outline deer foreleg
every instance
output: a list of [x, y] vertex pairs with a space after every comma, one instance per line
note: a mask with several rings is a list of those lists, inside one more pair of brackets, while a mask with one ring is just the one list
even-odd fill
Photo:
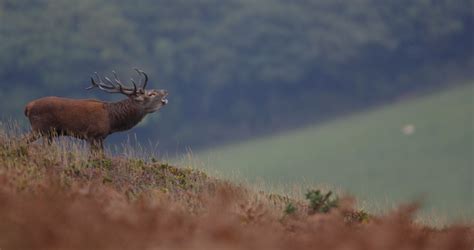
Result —
[[88, 141], [91, 153], [92, 154], [97, 154], [103, 156], [104, 154], [104, 146], [103, 144], [104, 140], [102, 139], [90, 139], [86, 141]]
[[40, 138], [41, 136], [41, 134], [37, 132], [33, 131], [32, 131], [22, 140], [27, 144], [29, 144], [34, 142]]

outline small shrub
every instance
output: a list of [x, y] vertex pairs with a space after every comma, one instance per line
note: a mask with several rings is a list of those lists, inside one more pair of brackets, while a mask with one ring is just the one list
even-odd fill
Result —
[[330, 209], [334, 208], [338, 206], [338, 197], [332, 198], [331, 197], [332, 193], [330, 190], [328, 193], [324, 194], [319, 190], [310, 190], [306, 193], [305, 197], [309, 202], [310, 214], [317, 213], [326, 213], [330, 211]]
[[295, 213], [296, 213], [297, 209], [295, 205], [294, 204], [290, 202], [290, 203], [287, 204], [285, 209], [284, 212], [287, 215], [291, 215]]
[[107, 158], [97, 158], [99, 159], [94, 159], [89, 161], [88, 164], [90, 168], [97, 168], [101, 169], [110, 170], [112, 167], [112, 160]]
[[363, 210], [358, 210], [360, 211], [354, 211], [348, 212], [344, 214], [344, 218], [345, 222], [350, 224], [353, 223], [368, 223], [370, 220], [370, 216], [367, 212]]
[[128, 163], [129, 167], [136, 170], [140, 170], [145, 168], [146, 167], [146, 163], [141, 159], [131, 159], [127, 160], [129, 161]]

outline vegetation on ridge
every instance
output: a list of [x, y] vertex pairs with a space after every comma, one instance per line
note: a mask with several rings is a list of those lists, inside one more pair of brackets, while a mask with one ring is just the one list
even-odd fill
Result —
[[406, 206], [381, 217], [368, 217], [366, 213], [354, 209], [350, 198], [332, 199], [331, 192], [325, 193], [318, 190], [310, 190], [307, 194], [308, 202], [285, 196], [260, 192], [208, 176], [199, 170], [174, 167], [154, 159], [138, 159], [118, 157], [106, 158], [91, 158], [82, 146], [74, 143], [62, 142], [49, 146], [38, 144], [27, 146], [18, 142], [18, 138], [7, 135], [8, 131], [0, 131], [0, 249], [151, 249], [155, 248], [178, 249], [220, 249], [224, 248], [241, 249], [340, 249], [348, 246], [352, 249], [389, 249], [397, 247], [415, 247], [419, 249], [471, 249], [474, 245], [473, 230], [471, 226], [454, 225], [438, 230], [414, 223], [411, 217], [417, 206]]

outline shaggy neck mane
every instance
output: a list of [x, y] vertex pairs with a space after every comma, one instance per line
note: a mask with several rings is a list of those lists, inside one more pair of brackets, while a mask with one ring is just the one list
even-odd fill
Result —
[[110, 125], [111, 129], [111, 133], [119, 131], [122, 131], [130, 129], [139, 123], [143, 119], [146, 114], [143, 110], [138, 107], [131, 99], [126, 99], [121, 101], [112, 103], [106, 103], [105, 106], [108, 111], [109, 115]]

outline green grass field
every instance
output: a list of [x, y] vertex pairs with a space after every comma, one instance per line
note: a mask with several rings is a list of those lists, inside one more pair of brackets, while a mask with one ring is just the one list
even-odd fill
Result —
[[400, 102], [325, 123], [273, 136], [220, 147], [203, 152], [196, 153], [195, 157], [211, 168], [226, 175], [238, 175], [251, 181], [262, 180], [270, 184], [328, 185], [355, 195], [372, 206], [384, 209], [398, 203], [423, 198], [424, 211], [448, 218], [474, 217], [474, 174], [473, 153], [474, 129], [473, 125], [474, 109], [474, 84], [469, 84], [440, 92]]

